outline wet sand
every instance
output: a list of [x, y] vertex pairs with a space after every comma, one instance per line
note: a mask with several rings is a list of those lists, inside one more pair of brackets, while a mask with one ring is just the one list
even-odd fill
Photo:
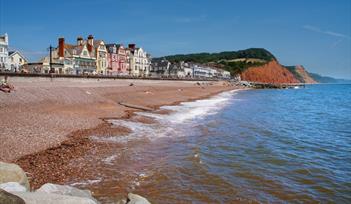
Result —
[[[0, 161], [16, 162], [30, 174], [32, 187], [36, 188], [45, 182], [65, 183], [68, 179], [85, 171], [70, 170], [67, 164], [73, 159], [81, 157], [88, 150], [97, 149], [95, 150], [109, 149], [108, 145], [90, 142], [89, 136], [126, 134], [129, 130], [122, 127], [112, 128], [108, 123], [104, 122], [104, 118], [129, 118], [135, 109], [122, 106], [118, 102], [123, 102], [156, 109], [160, 106], [176, 104], [180, 102], [204, 98], [221, 92], [238, 88], [223, 82], [201, 82], [200, 85], [193, 81], [168, 81], [134, 80], [59, 79], [53, 80], [37, 78], [10, 78], [9, 82], [15, 87], [15, 91], [8, 94], [0, 92], [0, 110], [1, 116], [0, 131]], [[153, 122], [144, 118], [140, 118], [146, 122]]]

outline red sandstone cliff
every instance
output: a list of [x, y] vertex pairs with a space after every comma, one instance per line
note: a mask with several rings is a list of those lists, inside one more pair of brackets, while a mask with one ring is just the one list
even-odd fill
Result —
[[301, 77], [299, 77], [301, 82], [306, 83], [308, 83], [313, 84], [318, 82], [314, 80], [306, 71], [303, 66], [299, 65], [298, 65], [296, 66], [295, 67], [295, 72]]
[[241, 77], [242, 80], [255, 82], [272, 83], [299, 83], [299, 80], [287, 69], [278, 63], [278, 62], [274, 60], [264, 65], [255, 67], [251, 67], [242, 72]]

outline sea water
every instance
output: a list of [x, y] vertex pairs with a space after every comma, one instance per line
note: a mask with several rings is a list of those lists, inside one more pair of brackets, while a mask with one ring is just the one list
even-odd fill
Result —
[[101, 191], [100, 200], [107, 202], [114, 199], [108, 189], [117, 188], [122, 191], [139, 193], [155, 203], [225, 203], [246, 202], [283, 203], [287, 202], [298, 203], [347, 203], [351, 201], [351, 85], [311, 85], [301, 89], [274, 89], [235, 91], [226, 92], [207, 99], [182, 103], [176, 106], [165, 106], [161, 108], [170, 111], [169, 115], [146, 112], [137, 113], [141, 116], [152, 118], [157, 122], [148, 124], [127, 120], [110, 120], [114, 125], [127, 127], [133, 131], [128, 135], [110, 137], [91, 137], [98, 142], [118, 143], [121, 147], [107, 153], [104, 158], [94, 158], [102, 162], [96, 167], [101, 183], [92, 184], [98, 189], [105, 189], [106, 195]]

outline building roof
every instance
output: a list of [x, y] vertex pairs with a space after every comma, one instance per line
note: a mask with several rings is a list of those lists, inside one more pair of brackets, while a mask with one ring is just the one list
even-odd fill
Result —
[[101, 43], [103, 43], [103, 40], [94, 40], [93, 42], [93, 46], [96, 48], [100, 46]]
[[108, 44], [105, 44], [106, 47], [117, 47], [118, 44], [112, 43]]
[[9, 53], [9, 57], [10, 57], [16, 54], [16, 53], [21, 56], [24, 60], [28, 62], [27, 58], [17, 50], [13, 51], [9, 51], [8, 55]]
[[[67, 51], [72, 55], [80, 55], [83, 50], [84, 46], [86, 46], [87, 43], [85, 41], [82, 45], [78, 45], [66, 44], [64, 46]], [[89, 56], [91, 57], [95, 57], [95, 53], [94, 48], [90, 53], [89, 51]], [[74, 52], [75, 50], [75, 54]]]

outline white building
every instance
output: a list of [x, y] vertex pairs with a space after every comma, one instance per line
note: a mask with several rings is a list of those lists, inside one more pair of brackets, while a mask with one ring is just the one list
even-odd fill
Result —
[[231, 77], [231, 75], [229, 71], [223, 70], [222, 70], [221, 74], [223, 75], [221, 77], [224, 79], [230, 79]]
[[9, 62], [11, 71], [16, 72], [20, 71], [20, 70], [23, 66], [24, 65], [28, 63], [28, 60], [18, 51], [13, 51], [9, 52]]
[[151, 64], [150, 67], [150, 76], [157, 77], [164, 77], [169, 75], [170, 68], [171, 64], [168, 60], [164, 59], [153, 59]]
[[175, 78], [183, 78], [185, 77], [185, 73], [183, 68], [182, 63], [175, 63], [171, 64], [169, 72], [169, 76]]
[[194, 77], [193, 76], [193, 67], [191, 67], [189, 63], [181, 62], [181, 65], [184, 71], [184, 73], [185, 77], [190, 78]]
[[129, 44], [129, 46], [128, 48], [130, 52], [129, 53], [130, 73], [132, 76], [143, 77], [149, 76], [150, 72], [150, 64], [151, 64], [149, 55], [141, 48], [137, 48], [136, 49], [135, 44]]
[[196, 78], [211, 78], [213, 75], [213, 70], [211, 68], [200, 65], [194, 64], [191, 65], [193, 69], [193, 76]]
[[8, 46], [9, 44], [8, 39], [8, 35], [6, 33], [2, 36], [0, 36], [0, 70], [9, 70], [10, 68], [9, 60], [8, 55]]

